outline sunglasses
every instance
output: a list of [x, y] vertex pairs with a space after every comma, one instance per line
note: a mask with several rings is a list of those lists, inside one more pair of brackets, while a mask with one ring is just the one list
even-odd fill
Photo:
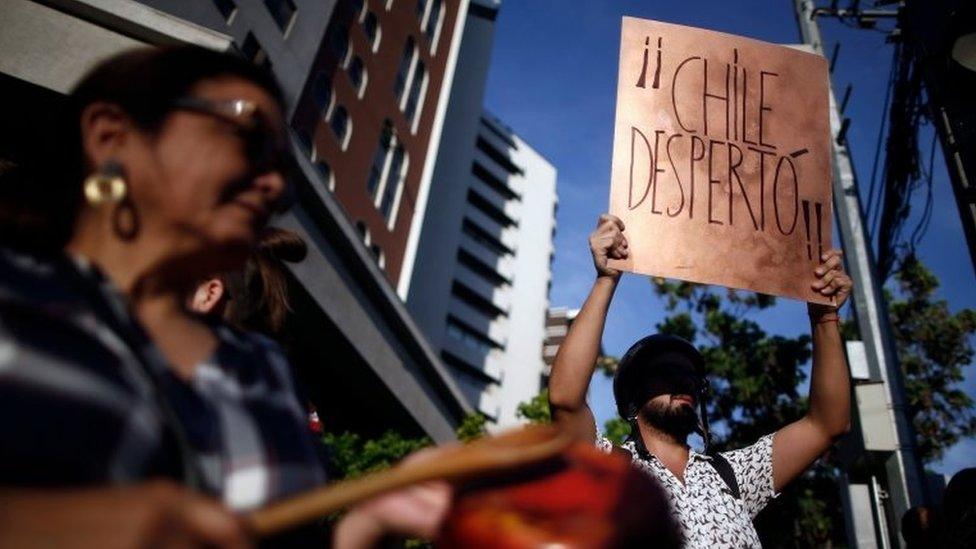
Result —
[[258, 174], [281, 169], [284, 153], [282, 144], [272, 124], [260, 110], [255, 102], [243, 99], [213, 100], [196, 97], [184, 97], [173, 101], [173, 108], [204, 114], [217, 118], [231, 125], [244, 142], [246, 155]]

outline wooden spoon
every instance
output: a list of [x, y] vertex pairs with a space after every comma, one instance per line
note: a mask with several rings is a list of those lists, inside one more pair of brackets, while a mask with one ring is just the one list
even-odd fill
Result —
[[385, 492], [432, 480], [459, 481], [493, 473], [508, 471], [550, 459], [564, 451], [575, 439], [569, 434], [553, 425], [529, 427], [510, 431], [494, 437], [486, 437], [463, 446], [448, 450], [428, 460], [407, 463], [364, 477], [317, 488], [296, 496], [274, 503], [245, 515], [244, 519], [253, 534], [259, 537], [265, 537], [330, 514]]

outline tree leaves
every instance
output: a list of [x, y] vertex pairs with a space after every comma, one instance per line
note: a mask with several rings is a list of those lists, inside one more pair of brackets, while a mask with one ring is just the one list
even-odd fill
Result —
[[940, 459], [947, 449], [962, 439], [976, 435], [976, 416], [973, 399], [964, 392], [961, 385], [965, 378], [964, 368], [970, 365], [974, 356], [972, 337], [976, 330], [976, 310], [964, 309], [954, 314], [950, 312], [947, 301], [934, 299], [940, 282], [915, 255], [909, 255], [901, 263], [894, 277], [897, 291], [886, 292], [889, 305], [889, 315], [903, 373], [909, 414], [916, 428], [919, 457], [927, 463]]

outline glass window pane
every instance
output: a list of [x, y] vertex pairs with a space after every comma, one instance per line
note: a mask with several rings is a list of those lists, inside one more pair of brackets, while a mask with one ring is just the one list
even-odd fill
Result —
[[411, 63], [414, 56], [416, 47], [412, 37], [408, 37], [396, 76], [394, 92], [398, 102], [403, 92]]
[[399, 186], [402, 181], [401, 174], [405, 153], [403, 146], [398, 146], [395, 150], [387, 175], [382, 201], [380, 207], [380, 211], [384, 218], [389, 219], [392, 208]]
[[437, 29], [443, 6], [443, 0], [433, 0], [433, 3], [431, 7], [431, 11], [425, 31], [426, 35], [431, 42], [433, 41], [435, 33]]
[[362, 59], [356, 56], [350, 63], [348, 70], [348, 75], [353, 86], [357, 91], [360, 89], [363, 79], [364, 65]]
[[378, 146], [373, 159], [366, 185], [369, 196], [375, 198], [379, 183], [388, 152], [392, 139], [389, 122], [387, 121], [381, 134]]
[[363, 22], [363, 29], [368, 39], [368, 42], [372, 48], [376, 39], [378, 25], [378, 21], [376, 16], [373, 12], [368, 13]]
[[234, 0], [214, 0], [214, 4], [225, 20], [225, 21], [229, 22], [236, 11], [237, 7]]
[[343, 106], [338, 106], [332, 116], [330, 127], [337, 138], [341, 143], [345, 138], [348, 127], [348, 114], [346, 110]]
[[345, 59], [349, 45], [348, 31], [344, 28], [337, 28], [332, 33], [330, 43], [330, 48], [337, 61], [341, 63]]
[[331, 83], [328, 75], [324, 72], [319, 72], [316, 76], [313, 86], [312, 93], [316, 106], [321, 110], [327, 109], [331, 102], [332, 94]]
[[277, 25], [283, 32], [287, 31], [296, 13], [297, 9], [292, 0], [264, 0], [264, 3]]
[[405, 113], [408, 120], [413, 121], [416, 110], [421, 97], [426, 77], [426, 72], [424, 63], [418, 59], [417, 65], [411, 85], [410, 92], [405, 109]]

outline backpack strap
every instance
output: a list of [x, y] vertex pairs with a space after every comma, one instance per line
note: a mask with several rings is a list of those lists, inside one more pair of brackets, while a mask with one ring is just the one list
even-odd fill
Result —
[[728, 487], [732, 496], [736, 499], [741, 499], [739, 485], [731, 465], [724, 456], [719, 453], [709, 454], [712, 466]]

